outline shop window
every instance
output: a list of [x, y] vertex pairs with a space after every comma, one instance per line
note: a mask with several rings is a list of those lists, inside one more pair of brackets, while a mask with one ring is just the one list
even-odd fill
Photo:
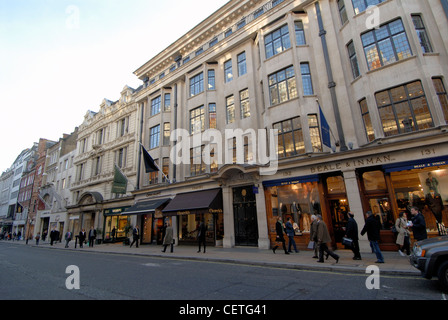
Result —
[[311, 215], [321, 214], [321, 208], [317, 182], [308, 182], [281, 186], [270, 187], [272, 211], [273, 216], [281, 216], [284, 222], [286, 222], [287, 217], [291, 217], [293, 221], [293, 225], [297, 223], [297, 228], [302, 232], [310, 232]]
[[363, 176], [364, 187], [366, 191], [375, 191], [380, 190], [384, 191], [387, 190], [386, 182], [384, 177], [384, 173], [381, 171], [373, 171], [371, 172], [367, 172], [363, 173], [362, 178]]
[[445, 166], [437, 169], [425, 170], [418, 170], [395, 172], [391, 173], [391, 178], [397, 202], [398, 210], [407, 212], [409, 217], [410, 207], [415, 206], [421, 211], [425, 219], [428, 231], [438, 232], [439, 224], [448, 225], [448, 167]]
[[[208, 214], [191, 214], [187, 215], [179, 216], [179, 241], [185, 243], [197, 243], [197, 232], [200, 222], [204, 221], [207, 229], [206, 234], [206, 242], [210, 244], [215, 244], [215, 216], [212, 214], [206, 213]], [[216, 215], [222, 217], [216, 221], [218, 225], [216, 229], [219, 231], [220, 239], [216, 238], [216, 240], [222, 240], [223, 235], [222, 234], [223, 226], [221, 223], [223, 222], [222, 215]]]
[[344, 180], [342, 176], [336, 176], [332, 177], [328, 177], [327, 180], [327, 186], [328, 194], [339, 194], [344, 193], [346, 192], [345, 188], [345, 184]]
[[104, 235], [106, 241], [113, 241], [112, 231], [115, 229], [115, 240], [121, 239], [119, 240], [121, 240], [127, 236], [125, 230], [126, 232], [126, 226], [130, 224], [130, 220], [129, 216], [125, 216], [116, 215], [112, 216], [108, 216], [106, 217]]

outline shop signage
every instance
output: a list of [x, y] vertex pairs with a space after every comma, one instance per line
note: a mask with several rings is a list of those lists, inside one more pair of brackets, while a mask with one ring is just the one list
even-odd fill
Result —
[[448, 158], [447, 156], [443, 156], [435, 158], [423, 160], [417, 160], [399, 163], [398, 164], [388, 165], [384, 167], [387, 173], [388, 172], [392, 172], [408, 170], [428, 168], [448, 165]]
[[[178, 211], [175, 213], [179, 216], [182, 215], [199, 214], [207, 213], [207, 209], [197, 209], [199, 210], [188, 211], [190, 210], [182, 211]], [[221, 209], [213, 209], [209, 208], [208, 211], [208, 213], [213, 214], [223, 213], [223, 210]]]
[[119, 215], [126, 209], [130, 207], [119, 207], [121, 208], [104, 209], [104, 214], [105, 216], [112, 215]]
[[395, 160], [389, 155], [385, 155], [383, 156], [376, 156], [371, 157], [345, 161], [321, 165], [314, 166], [310, 168], [311, 173], [315, 174], [316, 173], [320, 173], [341, 170], [348, 168], [357, 168], [367, 166], [382, 165], [393, 162]]

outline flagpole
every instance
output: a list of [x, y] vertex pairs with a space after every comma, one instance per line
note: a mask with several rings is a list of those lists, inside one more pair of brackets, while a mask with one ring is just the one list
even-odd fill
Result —
[[[156, 162], [154, 160], [153, 162], [154, 164], [157, 168], [162, 174], [165, 178], [167, 182], [168, 181], [169, 184], [171, 184], [171, 181], [169, 179], [160, 168]], [[140, 146], [144, 148], [143, 144], [140, 141], [139, 144], [142, 145]]]

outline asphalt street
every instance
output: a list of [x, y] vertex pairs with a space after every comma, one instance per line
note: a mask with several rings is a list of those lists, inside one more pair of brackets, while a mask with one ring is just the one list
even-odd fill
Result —
[[[221, 300], [255, 301], [268, 300], [431, 300], [442, 300], [447, 298], [439, 289], [436, 281], [429, 281], [417, 276], [380, 276], [378, 289], [370, 289], [366, 287], [367, 274], [353, 274], [342, 272], [297, 270], [206, 261], [194, 261], [186, 259], [166, 259], [158, 257], [137, 256], [121, 254], [106, 254], [95, 252], [67, 251], [42, 247], [33, 247], [2, 242], [0, 246], [0, 300], [180, 300], [184, 301]], [[67, 272], [67, 266], [76, 266], [79, 271], [79, 289], [68, 289], [66, 283], [68, 278], [72, 279], [75, 273]]]

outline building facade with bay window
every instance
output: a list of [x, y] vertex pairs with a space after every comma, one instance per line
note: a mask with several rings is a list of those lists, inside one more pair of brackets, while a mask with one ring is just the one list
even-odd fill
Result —
[[[138, 144], [138, 107], [134, 100], [134, 95], [138, 90], [125, 86], [122, 91], [119, 100], [114, 102], [104, 99], [98, 112], [87, 111], [84, 121], [79, 127], [75, 155], [73, 160], [74, 172], [70, 189], [72, 195], [71, 204], [67, 206], [67, 224], [66, 229], [77, 235], [83, 228], [88, 233], [92, 227], [97, 230], [97, 238], [107, 242], [126, 239], [130, 235], [129, 230], [131, 226], [135, 226], [136, 222], [132, 217], [122, 215], [126, 209], [132, 206], [134, 196], [130, 193], [136, 186], [136, 168]], [[118, 192], [115, 188], [115, 181], [117, 174], [128, 183]]]
[[[417, 206], [425, 216], [430, 236], [437, 235], [448, 222], [448, 133], [448, 99], [447, 95], [448, 53], [448, 20], [443, 1], [377, 1], [375, 10], [366, 7], [371, 1], [339, 0], [307, 1], [268, 1], [247, 0], [229, 2], [134, 72], [145, 84], [134, 96], [142, 112], [143, 121], [141, 141], [161, 171], [139, 174], [139, 188], [133, 192], [135, 205], [149, 203], [138, 211], [142, 222], [149, 218], [148, 232], [157, 233], [167, 219], [172, 223], [179, 243], [194, 241], [199, 221], [206, 221], [209, 244], [227, 247], [242, 245], [269, 248], [275, 238], [275, 223], [278, 216], [291, 217], [297, 225], [296, 242], [305, 247], [309, 240], [310, 215], [321, 214], [329, 226], [334, 246], [340, 247], [349, 210], [353, 212], [360, 228], [364, 225], [364, 213], [371, 210], [379, 216], [382, 226], [382, 248], [396, 250], [391, 227], [401, 211], [409, 212], [409, 206]], [[278, 129], [278, 169], [270, 175], [261, 174], [257, 146], [261, 143], [248, 133], [250, 129], [261, 130]], [[226, 130], [243, 130], [241, 142], [231, 137], [215, 143], [197, 142], [210, 129], [218, 130], [224, 138]], [[182, 138], [188, 140], [191, 147], [181, 155], [171, 151]], [[181, 138], [170, 133], [180, 128], [189, 133]], [[238, 147], [244, 151], [244, 164], [236, 160]], [[157, 210], [147, 201], [166, 200]], [[222, 163], [216, 155], [225, 153], [231, 161]], [[176, 157], [188, 158], [188, 162], [178, 163]], [[205, 161], [209, 154], [213, 161]]]

